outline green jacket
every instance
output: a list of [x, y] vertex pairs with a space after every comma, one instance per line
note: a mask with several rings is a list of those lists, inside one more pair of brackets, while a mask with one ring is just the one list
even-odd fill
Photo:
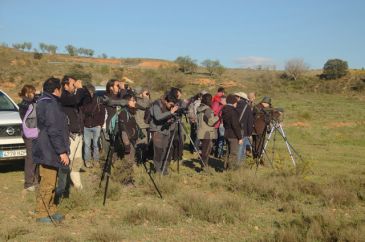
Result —
[[213, 125], [217, 122], [218, 122], [219, 118], [218, 116], [214, 116], [214, 113], [212, 109], [208, 106], [204, 104], [201, 104], [197, 109], [197, 128], [198, 126], [197, 133], [197, 138], [200, 139], [216, 139], [217, 137], [217, 132]]
[[144, 120], [145, 110], [150, 108], [150, 103], [151, 103], [149, 99], [145, 98], [137, 98], [137, 111], [135, 117], [136, 121], [138, 125], [141, 129], [145, 129], [149, 128], [149, 124], [146, 124]]

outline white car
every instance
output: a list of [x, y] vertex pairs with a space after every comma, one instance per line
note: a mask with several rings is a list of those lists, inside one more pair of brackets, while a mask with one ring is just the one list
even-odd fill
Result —
[[16, 159], [23, 159], [26, 155], [26, 150], [23, 138], [22, 137], [22, 128], [21, 126], [22, 122], [19, 115], [19, 109], [16, 103], [4, 92], [0, 89], [0, 161]]

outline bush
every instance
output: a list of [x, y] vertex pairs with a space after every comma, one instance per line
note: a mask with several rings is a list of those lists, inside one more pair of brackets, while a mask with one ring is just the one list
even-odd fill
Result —
[[33, 58], [38, 60], [42, 59], [43, 55], [42, 53], [36, 52], [33, 54]]
[[323, 72], [322, 77], [324, 77], [326, 79], [337, 79], [347, 75], [348, 71], [348, 66], [347, 62], [340, 59], [329, 59], [325, 64], [323, 68]]

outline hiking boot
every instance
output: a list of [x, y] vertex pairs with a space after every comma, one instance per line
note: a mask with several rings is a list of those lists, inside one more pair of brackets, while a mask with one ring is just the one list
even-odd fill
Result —
[[36, 222], [41, 223], [52, 223], [52, 219], [51, 221], [50, 217], [41, 217], [43, 218], [38, 218], [37, 217]]

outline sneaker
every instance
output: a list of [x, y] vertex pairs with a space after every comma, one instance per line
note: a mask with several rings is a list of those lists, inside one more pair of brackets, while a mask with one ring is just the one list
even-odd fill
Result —
[[89, 161], [85, 161], [85, 167], [88, 168], [92, 168], [93, 166], [93, 164]]
[[63, 215], [59, 213], [56, 213], [51, 216], [53, 220], [57, 222], [61, 222], [65, 218], [64, 215]]
[[24, 189], [29, 192], [34, 192], [36, 189], [37, 188], [33, 185], [34, 186], [31, 186], [27, 188]]

